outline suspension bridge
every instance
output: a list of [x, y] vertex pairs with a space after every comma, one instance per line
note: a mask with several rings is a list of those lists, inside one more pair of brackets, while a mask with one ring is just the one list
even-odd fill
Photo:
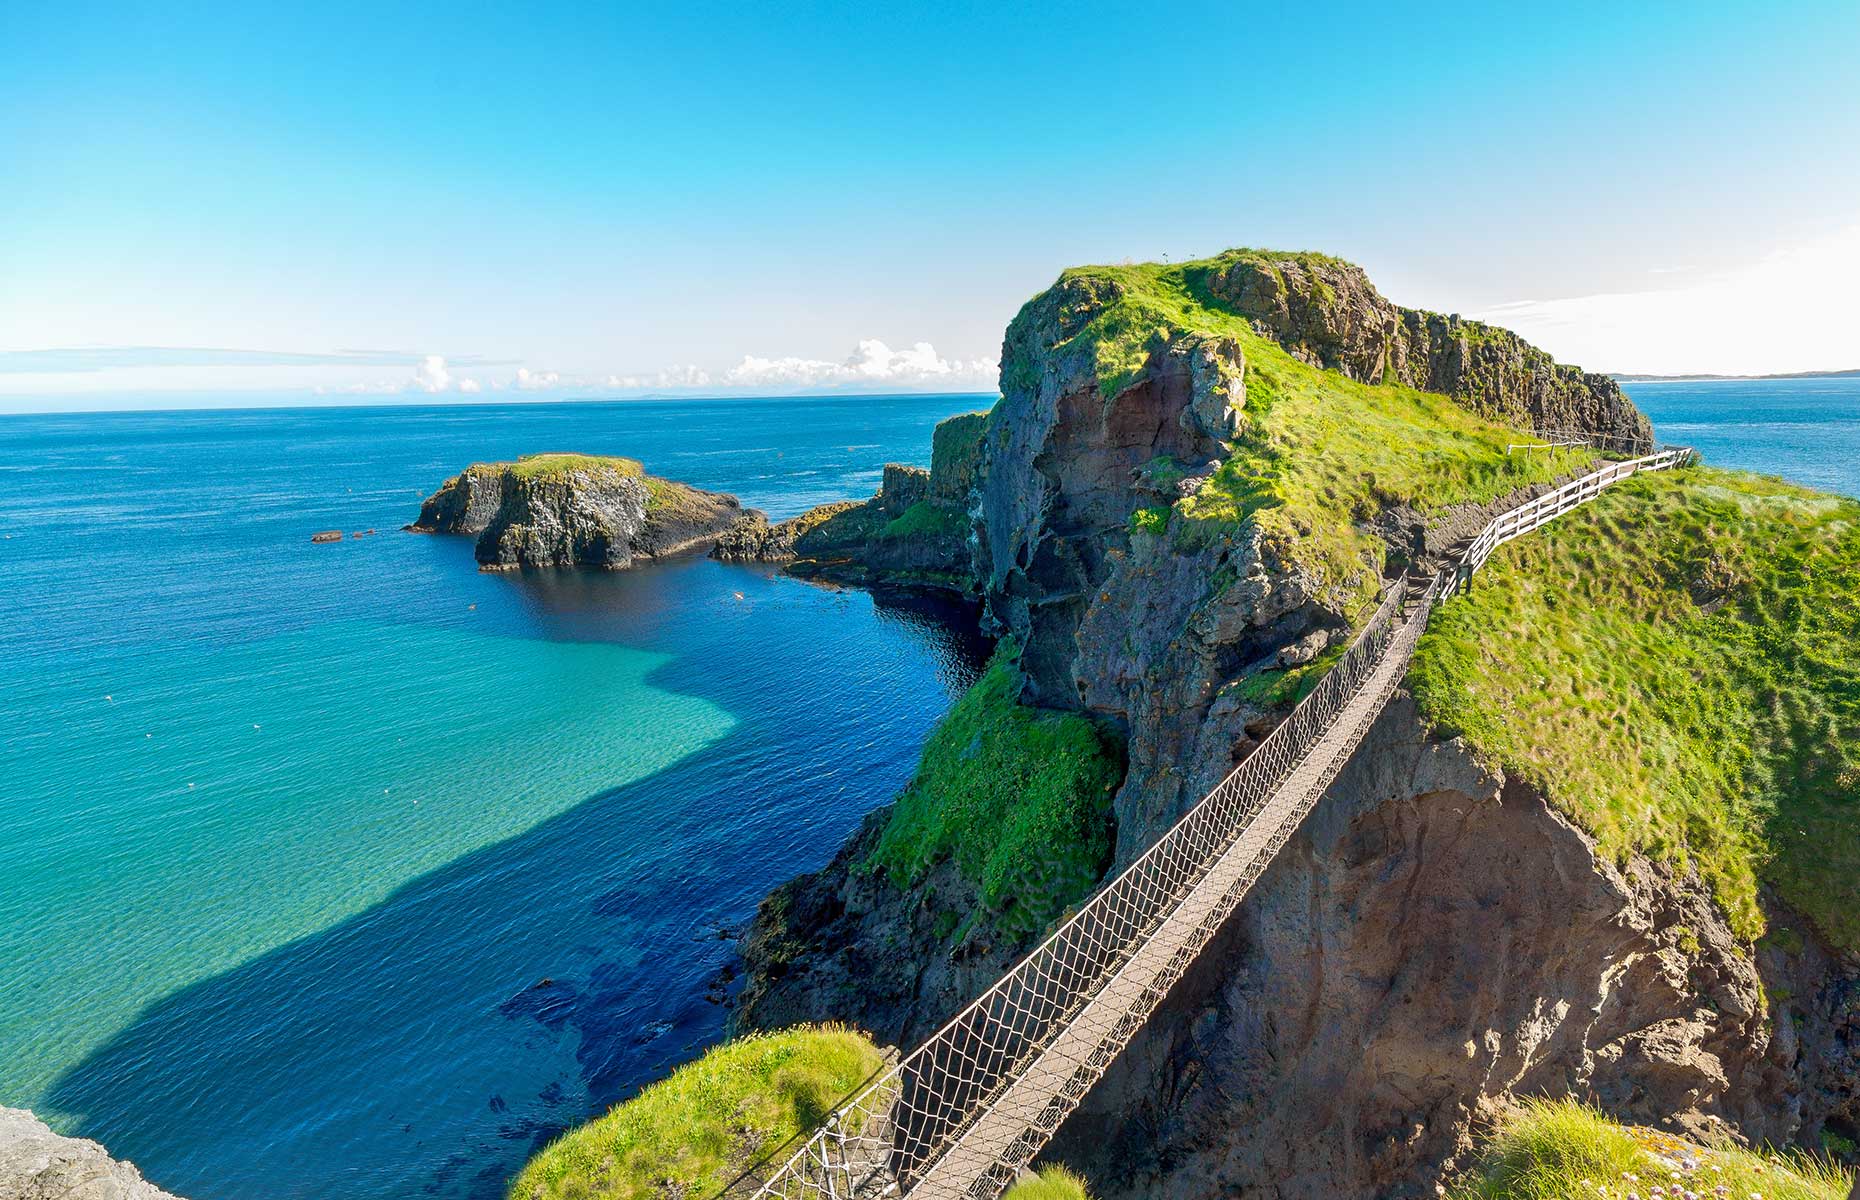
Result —
[[909, 1055], [868, 1082], [797, 1147], [730, 1186], [727, 1197], [821, 1200], [908, 1197], [912, 1200], [993, 1200], [1037, 1154], [1202, 950], [1336, 778], [1399, 685], [1434, 606], [1464, 587], [1499, 545], [1531, 532], [1637, 473], [1675, 468], [1692, 461], [1690, 448], [1670, 448], [1607, 465], [1498, 516], [1477, 535], [1451, 565], [1430, 576], [1397, 580], [1339, 662], [1277, 728], [1199, 803], [1004, 976]]

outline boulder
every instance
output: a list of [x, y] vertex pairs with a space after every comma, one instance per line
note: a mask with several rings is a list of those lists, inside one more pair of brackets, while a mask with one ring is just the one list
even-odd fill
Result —
[[177, 1200], [145, 1179], [132, 1163], [113, 1159], [99, 1142], [57, 1135], [30, 1111], [0, 1107], [0, 1196], [8, 1200]]

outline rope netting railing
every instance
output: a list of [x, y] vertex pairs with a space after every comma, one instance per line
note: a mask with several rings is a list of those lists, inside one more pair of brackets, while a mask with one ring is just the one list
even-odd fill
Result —
[[1395, 690], [1435, 604], [1460, 589], [1498, 545], [1539, 527], [1637, 471], [1666, 469], [1690, 460], [1690, 450], [1669, 450], [1613, 464], [1508, 511], [1488, 524], [1456, 563], [1429, 579], [1416, 596], [1405, 578], [1392, 585], [1349, 648], [1311, 694], [1197, 805], [1000, 979], [904, 1059], [872, 1079], [767, 1173], [753, 1169], [724, 1190], [725, 1196], [844, 1200], [900, 1194], [990, 1200], [1034, 1157], [1224, 922], [1334, 779]]

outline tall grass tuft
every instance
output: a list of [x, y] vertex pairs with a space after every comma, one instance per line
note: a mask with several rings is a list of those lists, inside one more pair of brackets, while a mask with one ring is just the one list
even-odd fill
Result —
[[1740, 1149], [1728, 1143], [1708, 1147], [1649, 1129], [1617, 1124], [1592, 1108], [1568, 1100], [1527, 1102], [1488, 1142], [1476, 1168], [1449, 1193], [1450, 1200], [1847, 1200], [1853, 1177], [1823, 1158], [1797, 1153], [1769, 1153]]

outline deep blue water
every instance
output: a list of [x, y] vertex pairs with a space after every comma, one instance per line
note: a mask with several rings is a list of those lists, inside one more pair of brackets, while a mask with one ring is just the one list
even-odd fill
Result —
[[1783, 380], [1743, 380], [1622, 384], [1626, 393], [1650, 416], [1662, 440], [1697, 447], [1710, 464], [1781, 476], [1797, 483], [1860, 498], [1860, 377]]
[[[780, 517], [875, 490], [884, 461], [927, 462], [932, 424], [986, 398], [927, 397], [0, 417], [0, 1084], [0, 1104], [32, 1107], [63, 1130], [97, 1138], [160, 1184], [192, 1198], [494, 1196], [539, 1139], [602, 1108], [720, 1033], [723, 1011], [704, 992], [732, 952], [726, 935], [773, 885], [827, 860], [860, 818], [903, 785], [929, 728], [974, 673], [981, 648], [965, 615], [697, 559], [609, 574], [480, 575], [466, 540], [400, 533], [423, 495], [470, 461], [555, 449], [632, 454], [657, 473], [734, 493]], [[337, 527], [377, 536], [312, 546], [310, 532]]]

